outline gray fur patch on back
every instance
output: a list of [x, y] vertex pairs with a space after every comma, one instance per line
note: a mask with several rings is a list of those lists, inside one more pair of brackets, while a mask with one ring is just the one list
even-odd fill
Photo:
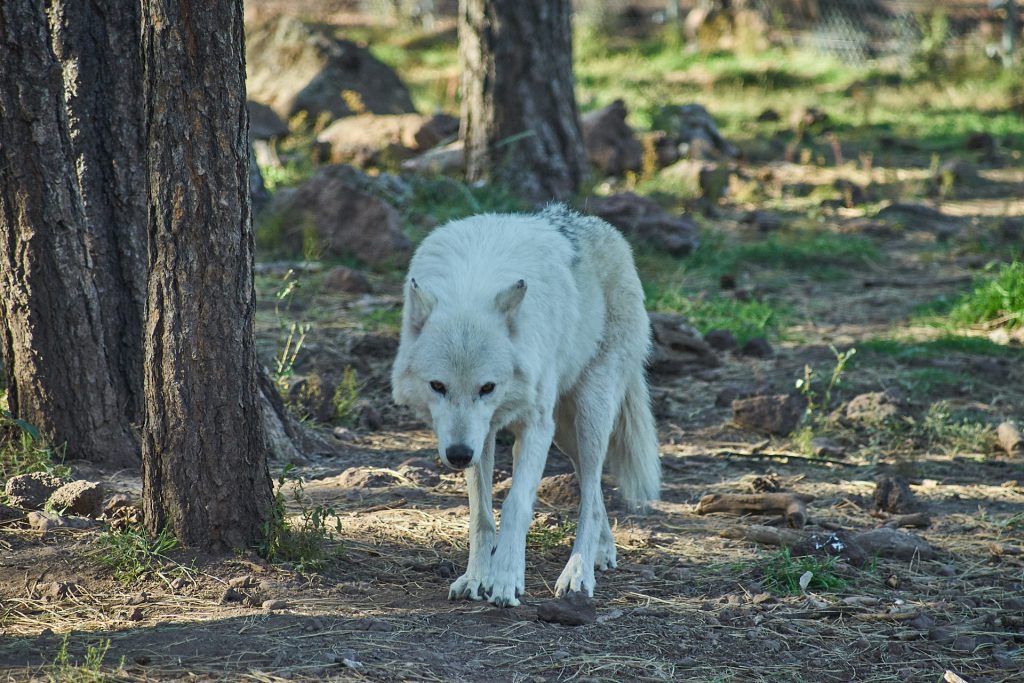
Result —
[[583, 216], [562, 204], [550, 204], [540, 212], [540, 216], [553, 225], [558, 232], [571, 242], [573, 253], [572, 265], [576, 265], [579, 261], [579, 246], [580, 232], [586, 228], [586, 223]]

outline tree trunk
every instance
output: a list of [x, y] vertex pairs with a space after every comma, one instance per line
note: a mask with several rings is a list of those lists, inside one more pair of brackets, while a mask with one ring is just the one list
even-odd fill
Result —
[[266, 462], [268, 449], [259, 396], [254, 332], [253, 239], [248, 188], [247, 119], [245, 104], [244, 34], [241, 3], [190, 3], [184, 0], [144, 0], [143, 58], [148, 157], [150, 267], [145, 342], [145, 424], [143, 446], [143, 501], [147, 528], [152, 534], [167, 526], [184, 544], [211, 549], [245, 548], [259, 538], [271, 511], [271, 485]]
[[0, 349], [8, 380], [8, 404], [13, 413], [38, 427], [53, 445], [66, 444], [66, 456], [126, 466], [138, 465], [138, 444], [133, 428], [141, 419], [141, 329], [145, 277], [144, 188], [139, 170], [141, 143], [141, 94], [137, 4], [123, 0], [106, 10], [90, 2], [39, 2], [15, 0], [0, 3], [0, 196]]
[[502, 182], [532, 200], [568, 199], [576, 193], [586, 172], [586, 155], [578, 120], [572, 68], [571, 5], [569, 0], [460, 0], [459, 37], [463, 98], [460, 134], [465, 142], [467, 177], [470, 181], [485, 179]]

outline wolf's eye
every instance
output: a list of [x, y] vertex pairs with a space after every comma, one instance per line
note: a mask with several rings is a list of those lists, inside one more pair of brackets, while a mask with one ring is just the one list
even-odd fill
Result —
[[431, 389], [441, 395], [445, 395], [447, 391], [445, 385], [440, 382], [435, 380], [429, 383]]
[[480, 391], [481, 396], [489, 394], [493, 392], [495, 388], [495, 383], [488, 382], [481, 386]]

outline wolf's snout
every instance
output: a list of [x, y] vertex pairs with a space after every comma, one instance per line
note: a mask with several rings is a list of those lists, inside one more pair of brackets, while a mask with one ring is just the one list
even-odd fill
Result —
[[462, 469], [468, 466], [472, 460], [473, 452], [471, 448], [463, 444], [456, 444], [446, 448], [445, 453], [448, 463], [453, 467]]

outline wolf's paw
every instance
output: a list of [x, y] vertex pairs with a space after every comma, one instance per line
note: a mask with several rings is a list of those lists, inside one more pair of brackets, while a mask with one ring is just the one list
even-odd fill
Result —
[[617, 566], [617, 552], [613, 541], [609, 543], [601, 543], [598, 547], [595, 557], [595, 568], [600, 571], [614, 570]]
[[482, 579], [476, 573], [472, 574], [468, 572], [463, 575], [451, 584], [448, 596], [450, 600], [467, 599], [474, 601], [482, 601], [485, 597]]
[[498, 607], [516, 607], [520, 605], [518, 598], [524, 591], [524, 582], [522, 577], [517, 577], [514, 571], [494, 571], [489, 580], [485, 580], [483, 590], [490, 603]]
[[580, 592], [592, 598], [595, 585], [594, 569], [593, 563], [589, 562], [580, 554], [572, 554], [555, 585], [555, 595], [561, 597], [570, 592]]

